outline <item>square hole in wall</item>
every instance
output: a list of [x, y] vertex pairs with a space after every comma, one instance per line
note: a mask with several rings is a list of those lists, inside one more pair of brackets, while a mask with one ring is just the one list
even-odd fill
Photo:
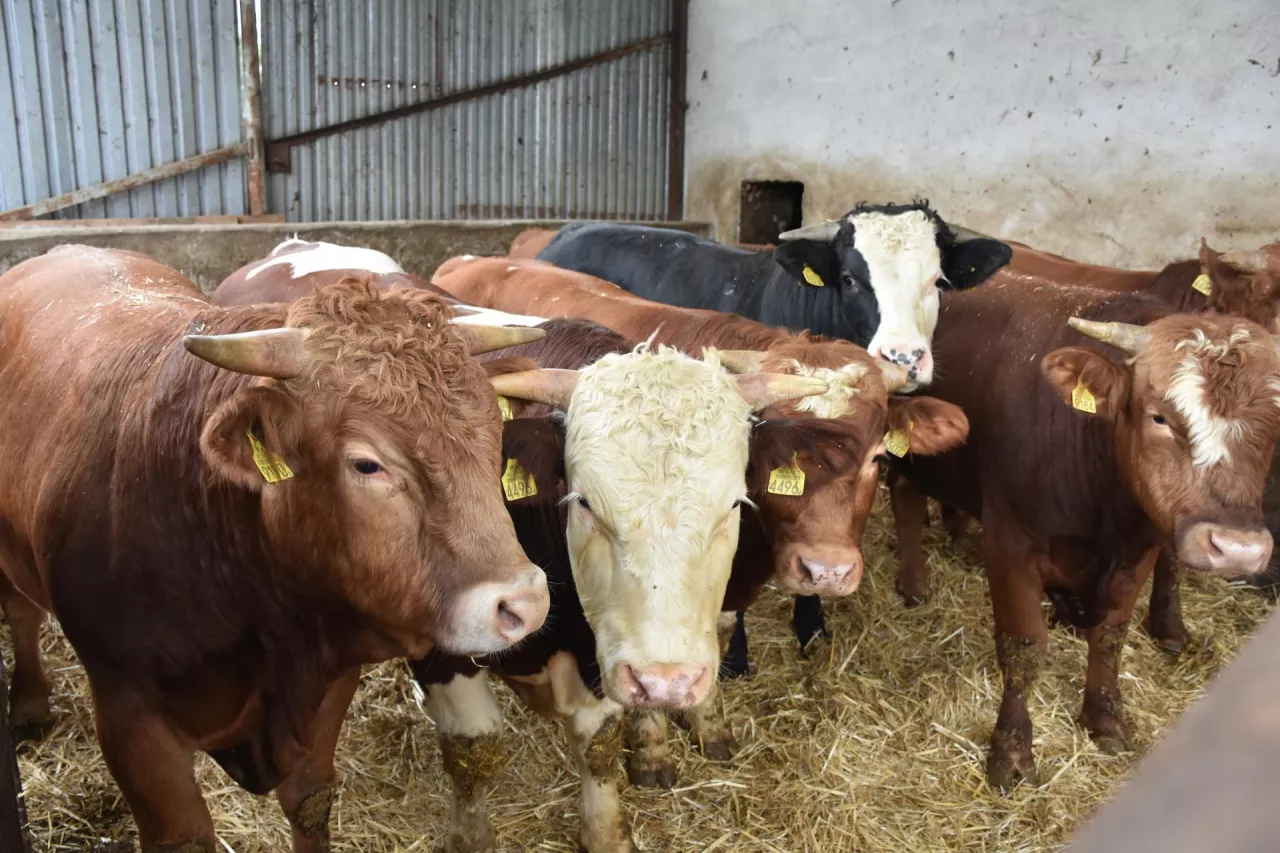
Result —
[[741, 185], [739, 234], [739, 243], [757, 245], [776, 244], [781, 233], [801, 226], [804, 186], [801, 181], [743, 181]]

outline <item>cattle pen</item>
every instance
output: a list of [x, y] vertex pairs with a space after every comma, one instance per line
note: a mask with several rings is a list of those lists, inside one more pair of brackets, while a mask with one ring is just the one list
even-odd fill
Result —
[[[1272, 611], [1271, 597], [1211, 578], [1189, 577], [1184, 594], [1187, 623], [1196, 641], [1176, 662], [1135, 629], [1125, 651], [1123, 679], [1136, 749], [1113, 757], [1098, 752], [1075, 722], [1085, 644], [1063, 628], [1053, 630], [1049, 664], [1036, 689], [1042, 786], [1022, 786], [1006, 798], [987, 788], [983, 774], [991, 705], [1000, 695], [984, 580], [971, 542], [952, 543], [933, 526], [928, 537], [929, 562], [935, 569], [935, 598], [920, 608], [906, 610], [894, 590], [894, 537], [883, 497], [868, 530], [866, 581], [857, 596], [827, 608], [833, 636], [801, 659], [789, 630], [790, 598], [773, 591], [748, 616], [756, 675], [725, 686], [724, 699], [740, 752], [729, 765], [706, 761], [678, 733], [674, 739], [679, 781], [671, 791], [627, 788], [636, 839], [644, 850], [857, 851], [908, 849], [933, 853], [1063, 850], [1075, 829], [1115, 792], [1145, 754]], [[348, 718], [337, 754], [343, 789], [332, 819], [340, 845], [366, 851], [425, 850], [448, 821], [449, 800], [432, 727], [405, 666], [394, 662], [369, 670]], [[129, 837], [132, 822], [98, 752], [84, 677], [64, 639], [54, 634], [45, 641], [57, 682], [58, 727], [45, 742], [29, 746], [20, 758], [35, 850], [71, 853]], [[491, 799], [500, 850], [575, 850], [576, 782], [559, 731], [504, 693], [506, 761]], [[288, 827], [273, 800], [247, 795], [206, 759], [198, 767], [220, 835], [239, 853], [262, 853], [288, 846]]]
[[[1249, 853], [1280, 848], [1268, 808], [1280, 789], [1280, 154], [1280, 4], [1021, 0], [0, 0], [0, 853], [656, 853]], [[607, 384], [583, 379], [628, 358]]]

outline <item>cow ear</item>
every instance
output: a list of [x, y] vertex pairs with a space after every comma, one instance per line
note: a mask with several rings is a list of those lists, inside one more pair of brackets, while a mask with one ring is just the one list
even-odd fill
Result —
[[967, 417], [959, 406], [931, 397], [906, 397], [890, 395], [889, 400], [889, 410], [887, 426], [887, 435], [897, 434], [906, 438], [905, 447], [912, 454], [924, 456], [937, 455], [959, 446], [967, 440], [969, 425]]
[[840, 268], [839, 257], [829, 243], [804, 239], [785, 240], [774, 249], [774, 260], [800, 285], [836, 287], [840, 286]]
[[1012, 259], [1012, 248], [999, 240], [977, 238], [940, 247], [942, 272], [947, 281], [939, 281], [939, 288], [955, 290], [968, 289], [983, 282]]
[[1094, 351], [1079, 347], [1067, 347], [1050, 352], [1042, 361], [1041, 370], [1063, 402], [1082, 413], [1110, 418], [1123, 409], [1130, 393], [1131, 377], [1129, 369]]
[[554, 502], [561, 495], [557, 483], [565, 479], [564, 460], [564, 435], [563, 428], [558, 418], [548, 416], [537, 418], [519, 418], [503, 423], [503, 447], [504, 467], [507, 460], [515, 459], [523, 469], [534, 477], [538, 495], [545, 496]]
[[241, 391], [218, 407], [206, 422], [200, 441], [201, 451], [209, 468], [215, 476], [233, 484], [256, 491], [269, 483], [278, 483], [293, 477], [300, 467], [299, 452], [302, 418], [292, 399], [272, 385], [258, 385]]

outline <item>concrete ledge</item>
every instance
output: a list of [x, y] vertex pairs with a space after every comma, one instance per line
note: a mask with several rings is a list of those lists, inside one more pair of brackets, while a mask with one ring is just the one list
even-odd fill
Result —
[[[136, 251], [152, 257], [181, 271], [208, 293], [231, 272], [248, 262], [265, 256], [276, 245], [289, 236], [371, 248], [393, 256], [408, 272], [428, 277], [444, 260], [459, 254], [504, 255], [516, 235], [530, 227], [559, 228], [568, 220], [488, 220], [480, 221], [415, 221], [166, 225], [148, 225], [97, 227], [85, 224], [66, 227], [33, 224], [0, 229], [0, 272], [63, 243], [75, 243]], [[711, 237], [711, 225], [698, 222], [660, 222], [647, 224], [684, 230]]]

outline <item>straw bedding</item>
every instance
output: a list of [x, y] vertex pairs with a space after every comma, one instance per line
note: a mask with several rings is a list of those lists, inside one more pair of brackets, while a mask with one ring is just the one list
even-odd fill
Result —
[[[1061, 849], [1075, 827], [1114, 791], [1144, 752], [1192, 701], [1270, 612], [1270, 598], [1208, 577], [1191, 577], [1184, 585], [1185, 613], [1196, 642], [1175, 662], [1135, 628], [1123, 658], [1122, 683], [1136, 751], [1112, 757], [1099, 753], [1075, 723], [1085, 669], [1085, 644], [1062, 629], [1052, 630], [1050, 657], [1031, 700], [1042, 786], [1021, 786], [1006, 798], [995, 794], [984, 783], [985, 748], [1000, 696], [986, 587], [972, 543], [951, 544], [932, 525], [927, 544], [935, 594], [930, 604], [907, 611], [894, 593], [894, 537], [883, 490], [866, 540], [867, 578], [857, 595], [826, 607], [834, 636], [801, 659], [789, 631], [790, 596], [771, 590], [747, 617], [755, 676], [726, 686], [725, 703], [741, 750], [732, 764], [706, 763], [673, 725], [679, 779], [671, 792], [621, 788], [642, 851], [1048, 851]], [[428, 851], [441, 849], [449, 802], [433, 731], [403, 665], [391, 663], [370, 668], [347, 719], [337, 759], [343, 782], [331, 823], [336, 851]], [[58, 726], [44, 742], [26, 747], [20, 760], [35, 851], [121, 850], [133, 836], [132, 821], [94, 742], [86, 680], [65, 640], [51, 627], [44, 641], [53, 675]], [[576, 851], [577, 779], [558, 728], [521, 709], [505, 687], [497, 691], [508, 713], [507, 764], [490, 802], [500, 850]], [[240, 790], [204, 756], [196, 769], [225, 849], [245, 853], [289, 848], [287, 826], [273, 798], [256, 798]], [[1134, 625], [1146, 615], [1144, 595]]]

